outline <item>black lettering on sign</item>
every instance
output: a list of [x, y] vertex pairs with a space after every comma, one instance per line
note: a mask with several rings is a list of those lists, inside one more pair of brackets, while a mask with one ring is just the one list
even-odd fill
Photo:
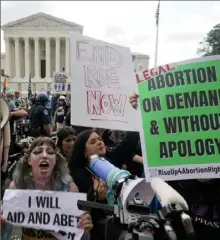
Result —
[[166, 101], [167, 109], [171, 110], [175, 109], [192, 108], [199, 107], [218, 106], [220, 105], [220, 89], [216, 89], [218, 90], [199, 91], [185, 92], [184, 93], [170, 94], [165, 96]]
[[23, 223], [25, 219], [25, 214], [22, 212], [13, 212], [15, 213], [9, 212], [6, 220], [13, 223]]
[[217, 77], [216, 70], [214, 66], [210, 66], [205, 68], [191, 69], [186, 69], [182, 71], [172, 72], [167, 72], [162, 75], [157, 76], [152, 78], [148, 81], [148, 91], [150, 91], [160, 89], [167, 87], [171, 87], [182, 86], [189, 84], [207, 83], [210, 82], [217, 82]]
[[176, 80], [176, 85], [179, 86], [184, 85], [184, 79], [183, 72], [181, 71], [176, 71], [178, 72], [174, 72], [174, 77]]
[[38, 208], [45, 208], [56, 209], [60, 209], [59, 203], [58, 200], [59, 200], [58, 197], [47, 197], [37, 196], [36, 199], [36, 203]]
[[167, 118], [163, 118], [164, 125], [165, 127], [166, 133], [176, 133], [177, 131], [177, 120], [176, 122], [177, 117], [169, 117]]
[[199, 132], [201, 131], [220, 130], [220, 114], [211, 114], [207, 115], [203, 114], [204, 115], [185, 116], [177, 117], [173, 117], [163, 118], [164, 125], [166, 132], [166, 133], [171, 134], [185, 132], [195, 132], [195, 131]]
[[157, 97], [147, 98], [143, 99], [143, 106], [144, 112], [149, 113], [147, 112], [156, 111], [161, 111], [161, 105], [160, 98], [159, 96], [155, 96]]
[[67, 234], [67, 239], [74, 240], [75, 236], [75, 233], [67, 233], [63, 231], [61, 231], [57, 232], [63, 236], [66, 236]]
[[55, 214], [54, 220], [53, 221], [53, 225], [63, 226], [76, 227], [77, 227], [77, 219], [76, 217], [72, 215], [60, 214]]
[[28, 219], [28, 223], [37, 224], [42, 224], [46, 225], [49, 224], [50, 220], [50, 216], [49, 213], [39, 212], [30, 212], [29, 218]]
[[47, 239], [54, 239], [53, 235], [52, 235], [48, 232], [43, 230], [39, 230], [26, 228], [22, 228], [22, 233], [32, 239], [32, 238]]
[[211, 138], [207, 139], [198, 139], [194, 141], [188, 140], [185, 141], [183, 140], [177, 142], [173, 141], [167, 142], [160, 142], [160, 157], [161, 159], [168, 158], [173, 158], [174, 154], [178, 154], [179, 157], [183, 158], [187, 157], [202, 156], [206, 155], [210, 156], [220, 154], [220, 139], [216, 138], [212, 139]]
[[31, 208], [31, 197], [29, 195], [28, 200], [28, 207]]
[[161, 159], [165, 158], [169, 158], [168, 149], [167, 151], [166, 143], [164, 142], [160, 142], [159, 146], [160, 148], [160, 157]]
[[75, 236], [75, 233], [68, 233], [68, 239], [73, 240], [74, 240]]

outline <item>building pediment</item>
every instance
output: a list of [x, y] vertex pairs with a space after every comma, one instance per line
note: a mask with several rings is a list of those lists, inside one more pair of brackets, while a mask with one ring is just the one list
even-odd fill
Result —
[[4, 25], [2, 27], [3, 30], [7, 29], [11, 29], [32, 28], [30, 29], [37, 28], [69, 28], [69, 29], [73, 28], [77, 28], [81, 29], [81, 32], [83, 30], [83, 26], [80, 25], [75, 23], [64, 20], [60, 18], [57, 18], [51, 15], [43, 13], [38, 13], [33, 15], [32, 15]]

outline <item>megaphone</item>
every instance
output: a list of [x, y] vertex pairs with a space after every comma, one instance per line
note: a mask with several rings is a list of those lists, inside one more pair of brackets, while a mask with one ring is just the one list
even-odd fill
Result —
[[3, 129], [6, 124], [9, 120], [10, 113], [10, 109], [8, 104], [4, 97], [2, 96], [0, 96], [0, 130]]

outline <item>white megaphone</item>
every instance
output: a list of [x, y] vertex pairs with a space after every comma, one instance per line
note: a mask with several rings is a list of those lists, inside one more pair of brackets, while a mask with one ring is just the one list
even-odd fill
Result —
[[7, 102], [3, 97], [4, 96], [0, 96], [0, 130], [3, 129], [7, 122], [8, 122], [10, 114], [10, 110], [9, 106]]

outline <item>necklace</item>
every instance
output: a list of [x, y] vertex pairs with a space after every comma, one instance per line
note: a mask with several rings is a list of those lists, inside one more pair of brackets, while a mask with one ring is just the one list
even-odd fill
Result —
[[51, 182], [51, 179], [47, 180], [48, 181], [41, 180], [37, 180], [33, 179], [33, 181], [36, 187], [37, 186], [45, 186]]

